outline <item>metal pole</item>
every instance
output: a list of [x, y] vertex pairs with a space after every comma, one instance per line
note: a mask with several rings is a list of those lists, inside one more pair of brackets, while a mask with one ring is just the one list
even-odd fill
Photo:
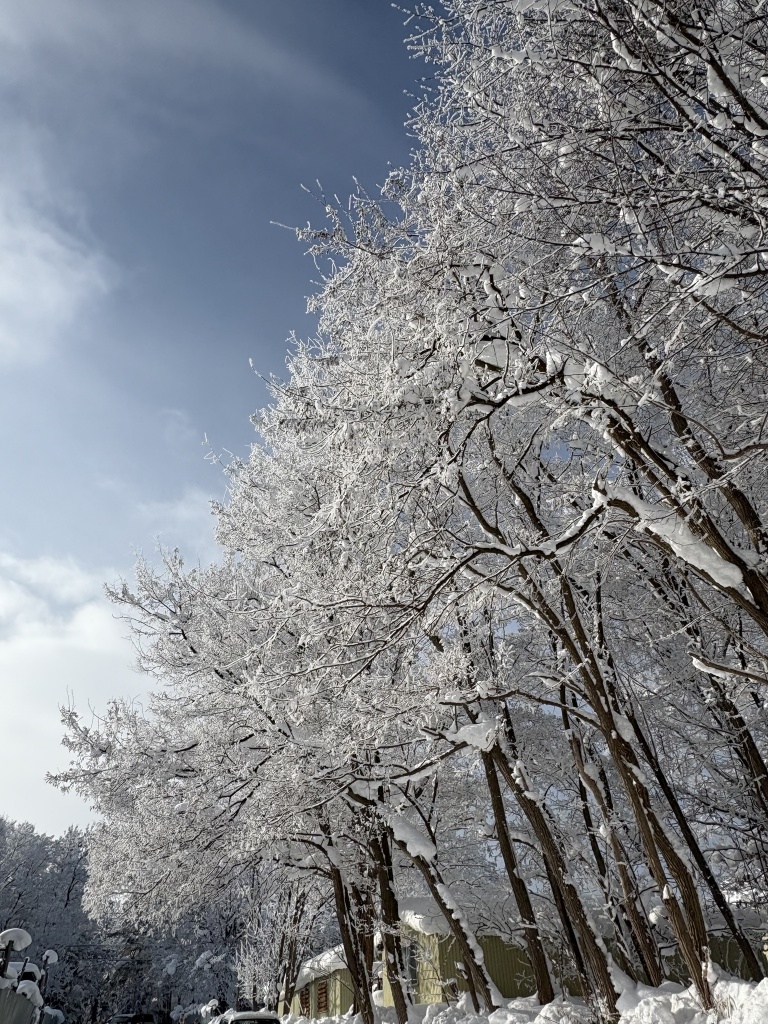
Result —
[[12, 940], [7, 943], [2, 952], [2, 961], [0, 964], [0, 977], [5, 977], [7, 971], [14, 945]]

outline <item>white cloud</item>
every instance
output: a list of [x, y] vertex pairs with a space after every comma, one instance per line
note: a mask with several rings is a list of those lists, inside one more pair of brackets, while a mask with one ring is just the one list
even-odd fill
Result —
[[91, 599], [101, 593], [102, 581], [98, 574], [84, 570], [71, 558], [56, 559], [48, 557], [42, 557], [34, 559], [20, 559], [0, 551], [0, 585], [11, 582], [23, 585], [29, 596], [36, 595], [36, 600], [58, 604], [74, 604]]
[[[0, 677], [4, 682], [0, 695], [0, 812], [14, 819], [31, 821], [43, 831], [58, 833], [73, 823], [86, 823], [91, 817], [89, 809], [76, 795], [60, 793], [44, 782], [46, 773], [62, 770], [67, 765], [68, 753], [61, 745], [62, 731], [58, 707], [72, 703], [87, 714], [89, 706], [101, 712], [110, 698], [118, 696], [134, 697], [147, 691], [149, 681], [131, 670], [132, 649], [125, 637], [127, 628], [101, 594], [102, 574], [86, 572], [70, 559], [18, 559], [4, 553], [0, 555]], [[112, 579], [115, 574], [105, 570], [104, 578]]]

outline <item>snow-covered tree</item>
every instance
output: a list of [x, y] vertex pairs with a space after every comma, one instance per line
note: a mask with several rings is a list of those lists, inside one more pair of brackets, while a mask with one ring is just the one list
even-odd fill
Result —
[[269, 864], [281, 866], [303, 895], [322, 885], [333, 903], [363, 1020], [371, 1022], [372, 935], [381, 929], [399, 1020], [406, 1021], [408, 991], [399, 943], [398, 898], [430, 894], [447, 918], [478, 1006], [497, 1002], [473, 933], [482, 890], [504, 892], [530, 957], [542, 1002], [553, 997], [547, 948], [557, 941], [596, 1013], [616, 1019], [615, 961], [628, 976], [660, 984], [681, 958], [705, 1007], [712, 1005], [708, 967], [713, 932], [736, 942], [750, 977], [764, 974], [753, 942], [764, 904], [768, 799], [765, 716], [768, 615], [766, 436], [766, 212], [768, 208], [768, 22], [747, 3], [680, 5], [651, 0], [450, 0], [440, 12], [418, 10], [412, 45], [436, 66], [436, 80], [413, 115], [419, 146], [411, 167], [391, 174], [380, 200], [358, 191], [345, 215], [326, 202], [327, 228], [302, 231], [324, 276], [315, 298], [319, 336], [294, 347], [287, 380], [273, 382], [273, 404], [254, 419], [261, 435], [248, 462], [232, 465], [230, 499], [217, 509], [223, 564], [187, 571], [176, 553], [112, 594], [134, 625], [140, 665], [161, 680], [147, 718], [119, 702], [93, 727], [70, 715], [69, 740], [77, 763], [63, 781], [87, 793], [106, 819], [94, 839], [94, 894], [167, 914], [179, 892], [193, 901]]

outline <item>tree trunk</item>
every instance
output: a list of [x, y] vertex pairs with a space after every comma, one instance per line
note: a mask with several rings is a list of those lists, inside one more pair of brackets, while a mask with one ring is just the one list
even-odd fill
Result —
[[[564, 728], [568, 736], [582, 794], [583, 810], [592, 842], [596, 845], [586, 802], [586, 790], [590, 792], [601, 814], [618, 875], [623, 898], [619, 908], [649, 984], [657, 988], [664, 979], [662, 962], [644, 913], [639, 908], [640, 901], [635, 878], [630, 868], [629, 858], [617, 833], [615, 816], [600, 782], [586, 769], [584, 750], [581, 740], [569, 717], [566, 692], [564, 684], [561, 688], [561, 711]], [[598, 868], [602, 860], [602, 855], [598, 848], [595, 855], [599, 857]]]
[[[693, 878], [685, 862], [678, 853], [652, 807], [650, 796], [631, 746], [613, 728], [605, 736], [610, 752], [630, 801], [643, 843], [650, 872], [658, 888], [681, 953], [705, 1009], [711, 1009], [713, 1004], [708, 979], [708, 939], [698, 894]], [[679, 890], [680, 900], [672, 890], [667, 872]]]
[[753, 980], [758, 981], [764, 977], [764, 972], [756, 955], [744, 933], [736, 921], [731, 908], [720, 887], [700, 847], [681, 806], [665, 774], [632, 709], [628, 707], [625, 712], [637, 739], [644, 758], [654, 775], [667, 801], [695, 863], [708, 887], [717, 906], [729, 930], [738, 944]]
[[399, 907], [393, 884], [391, 849], [388, 836], [384, 833], [381, 837], [374, 837], [371, 841], [371, 852], [376, 868], [381, 908], [383, 945], [384, 949], [384, 967], [392, 994], [394, 1006], [399, 1024], [408, 1024], [408, 1005], [410, 998], [407, 987], [405, 964], [400, 936]]
[[330, 868], [337, 917], [347, 964], [352, 980], [356, 1010], [360, 1013], [364, 1024], [376, 1024], [371, 994], [370, 976], [366, 971], [365, 957], [360, 941], [357, 925], [352, 912], [351, 902], [339, 868], [331, 863]]
[[611, 1022], [618, 1022], [619, 1015], [616, 1005], [616, 994], [610, 974], [607, 954], [599, 944], [591, 921], [578, 893], [569, 878], [564, 856], [539, 803], [527, 795], [528, 791], [521, 783], [501, 746], [497, 744], [490, 753], [530, 824], [539, 843], [551, 879], [555, 879], [562, 899], [561, 917], [567, 917], [566, 933], [571, 927], [577, 938], [579, 954], [583, 959], [588, 988], [583, 995], [602, 1018]]
[[[587, 697], [629, 800], [641, 836], [649, 870], [657, 885], [680, 950], [704, 1009], [712, 1009], [713, 1002], [708, 980], [708, 939], [696, 886], [685, 862], [679, 855], [655, 812], [632, 744], [622, 734], [617, 720], [621, 713], [615, 682], [616, 674], [603, 634], [599, 588], [595, 595], [597, 603], [597, 636], [590, 634], [584, 626], [571, 583], [562, 567], [556, 564], [563, 605], [571, 629], [531, 580], [531, 585], [536, 588], [537, 606], [576, 665]], [[668, 873], [680, 893], [680, 901], [670, 887]]]
[[483, 766], [490, 795], [498, 842], [509, 880], [522, 922], [527, 952], [534, 975], [538, 999], [542, 1005], [550, 1002], [555, 998], [546, 957], [540, 936], [529, 894], [524, 881], [519, 874], [517, 860], [509, 834], [507, 819], [495, 765], [491, 755], [484, 751], [482, 755]]
[[293, 1000], [300, 966], [298, 960], [298, 930], [306, 902], [306, 896], [300, 892], [297, 897], [291, 917], [291, 925], [286, 947], [286, 952], [284, 960], [283, 1001], [285, 1007], [289, 1008]]
[[[421, 873], [455, 940], [468, 972], [468, 984], [470, 979], [475, 989], [469, 988], [474, 1004], [480, 997], [487, 1012], [497, 1008], [496, 989], [485, 968], [483, 954], [475, 936], [469, 928], [462, 914], [456, 915], [457, 908], [453, 904], [448, 889], [436, 867], [422, 856], [411, 854], [405, 843], [395, 839], [398, 848], [407, 854]], [[475, 1004], [475, 1010], [479, 1012], [480, 1006]]]

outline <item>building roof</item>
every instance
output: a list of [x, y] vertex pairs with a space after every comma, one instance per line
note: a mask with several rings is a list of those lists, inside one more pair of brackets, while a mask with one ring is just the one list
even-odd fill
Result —
[[327, 977], [337, 971], [347, 968], [347, 963], [344, 957], [343, 946], [339, 945], [321, 953], [302, 964], [301, 969], [297, 978], [296, 987], [297, 991], [317, 978]]
[[445, 917], [433, 899], [427, 895], [421, 897], [407, 897], [399, 900], [399, 914], [401, 922], [413, 931], [427, 935], [447, 935], [451, 932]]

